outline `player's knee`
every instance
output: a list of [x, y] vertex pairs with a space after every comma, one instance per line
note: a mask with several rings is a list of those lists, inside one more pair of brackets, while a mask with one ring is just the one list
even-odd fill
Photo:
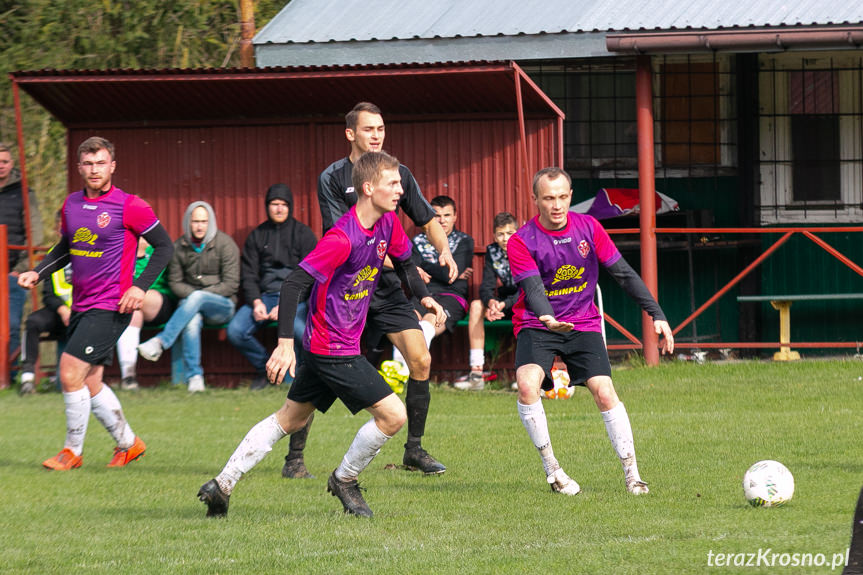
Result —
[[403, 427], [407, 420], [407, 415], [403, 404], [399, 401], [400, 408], [398, 407], [379, 413], [375, 419], [375, 422], [381, 432], [389, 436], [393, 436]]
[[474, 318], [478, 317], [482, 315], [484, 311], [484, 306], [481, 300], [473, 300], [470, 305], [470, 317]]
[[597, 405], [601, 410], [606, 411], [616, 406], [619, 401], [616, 391], [610, 378], [604, 378], [594, 386], [593, 393], [594, 398]]
[[428, 378], [430, 373], [431, 361], [431, 356], [428, 350], [423, 348], [415, 353], [405, 358], [408, 364], [408, 367], [412, 377], [423, 380]]

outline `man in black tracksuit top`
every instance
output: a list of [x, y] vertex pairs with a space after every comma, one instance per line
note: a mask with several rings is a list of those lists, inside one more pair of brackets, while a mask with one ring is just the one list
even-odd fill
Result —
[[[241, 288], [245, 302], [232, 319], [227, 328], [228, 340], [242, 352], [254, 367], [255, 375], [251, 389], [261, 389], [266, 387], [266, 361], [270, 356], [254, 334], [270, 322], [278, 320], [279, 296], [282, 282], [296, 268], [299, 263], [316, 245], [317, 239], [311, 228], [293, 218], [293, 196], [290, 188], [282, 183], [272, 185], [267, 192], [265, 202], [268, 219], [253, 230], [244, 243], [241, 258]], [[299, 309], [296, 318], [294, 332], [301, 340], [306, 318], [305, 303], [301, 314]]]
[[[366, 346], [370, 350], [376, 347], [384, 335], [402, 352], [410, 371], [405, 401], [408, 418], [408, 434], [403, 463], [408, 469], [418, 469], [427, 474], [441, 474], [447, 469], [420, 446], [429, 407], [429, 379], [431, 360], [418, 319], [401, 287], [401, 283], [387, 258], [382, 276], [371, 301], [365, 333]], [[346, 137], [351, 146], [350, 156], [336, 161], [321, 173], [318, 183], [318, 198], [325, 232], [358, 201], [351, 181], [353, 162], [366, 151], [382, 151], [385, 133], [381, 111], [373, 104], [361, 101], [346, 116]], [[440, 254], [440, 264], [449, 268], [449, 280], [454, 282], [459, 272], [450, 252], [445, 234], [409, 169], [400, 164], [401, 185], [404, 191], [399, 205], [417, 226], [421, 227]], [[303, 463], [302, 452], [309, 426], [291, 436], [291, 445], [282, 474], [286, 477], [304, 477], [308, 474]]]

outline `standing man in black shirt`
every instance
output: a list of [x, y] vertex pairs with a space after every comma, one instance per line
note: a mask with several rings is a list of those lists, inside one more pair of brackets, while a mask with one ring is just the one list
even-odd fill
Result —
[[[441, 474], [447, 469], [420, 446], [430, 402], [429, 381], [431, 359], [417, 316], [402, 289], [401, 283], [387, 257], [381, 279], [375, 291], [369, 310], [365, 336], [368, 349], [376, 348], [384, 334], [398, 348], [406, 359], [410, 374], [407, 385], [406, 403], [408, 420], [408, 434], [403, 461], [406, 467], [419, 470], [426, 474]], [[324, 233], [357, 202], [358, 197], [351, 182], [353, 164], [365, 151], [383, 151], [385, 128], [380, 108], [368, 102], [360, 102], [347, 114], [345, 135], [351, 147], [350, 155], [333, 163], [322, 172], [318, 181], [318, 198], [322, 216]], [[401, 164], [399, 170], [404, 191], [399, 206], [417, 226], [421, 228], [440, 255], [439, 263], [449, 269], [449, 281], [454, 281], [459, 273], [448, 246], [446, 234], [435, 217], [435, 212], [422, 195], [419, 185], [408, 168]], [[292, 435], [290, 448], [282, 474], [286, 477], [304, 477], [309, 476], [303, 461], [303, 451], [308, 431], [308, 426]]]

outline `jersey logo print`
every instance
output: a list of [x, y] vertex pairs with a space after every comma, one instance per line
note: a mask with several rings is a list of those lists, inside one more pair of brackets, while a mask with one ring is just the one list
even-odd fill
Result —
[[365, 281], [374, 281], [379, 270], [379, 268], [373, 268], [369, 265], [366, 265], [358, 274], [353, 284], [353, 287], [356, 287], [360, 282]]
[[94, 234], [90, 229], [85, 227], [81, 227], [76, 230], [73, 236], [72, 241], [74, 243], [81, 242], [93, 245], [98, 238], [98, 234]]
[[386, 255], [387, 249], [387, 243], [385, 240], [381, 240], [378, 245], [376, 249], [377, 249], [377, 255], [379, 259], [383, 259]]
[[110, 224], [111, 218], [110, 214], [107, 212], [103, 212], [97, 216], [97, 225], [101, 228], [105, 228]]
[[556, 272], [553, 281], [550, 283], [553, 285], [561, 281], [576, 279], [580, 279], [584, 271], [584, 267], [577, 267], [570, 265], [562, 265]]
[[587, 258], [587, 257], [590, 252], [590, 246], [586, 240], [582, 239], [578, 245], [577, 248], [579, 252], [583, 258]]

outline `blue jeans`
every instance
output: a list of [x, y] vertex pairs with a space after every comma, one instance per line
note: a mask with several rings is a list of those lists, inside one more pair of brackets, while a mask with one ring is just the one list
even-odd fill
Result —
[[28, 290], [20, 287], [17, 282], [18, 278], [10, 273], [8, 277], [9, 291], [9, 345], [8, 349], [9, 357], [17, 350], [20, 345], [21, 339], [21, 326], [24, 304], [27, 298]]
[[[227, 336], [229, 340], [251, 363], [257, 374], [263, 374], [266, 370], [266, 363], [269, 358], [267, 351], [254, 334], [260, 329], [267, 326], [270, 320], [254, 321], [252, 307], [248, 305], [243, 305], [233, 318], [227, 328]], [[302, 346], [302, 338], [305, 328], [307, 312], [307, 306], [306, 302], [300, 302], [294, 321], [295, 351], [299, 362]], [[260, 298], [266, 307], [268, 313], [279, 303], [279, 292], [263, 293]], [[289, 383], [291, 379], [288, 374], [285, 381]]]
[[177, 307], [161, 333], [157, 336], [162, 343], [164, 349], [172, 348], [179, 337], [182, 348], [183, 368], [183, 374], [186, 381], [194, 375], [203, 375], [203, 370], [201, 364], [201, 330], [204, 322], [213, 325], [220, 325], [229, 321], [234, 313], [235, 305], [229, 298], [208, 292], [198, 290], [193, 292], [187, 297], [179, 301]]

